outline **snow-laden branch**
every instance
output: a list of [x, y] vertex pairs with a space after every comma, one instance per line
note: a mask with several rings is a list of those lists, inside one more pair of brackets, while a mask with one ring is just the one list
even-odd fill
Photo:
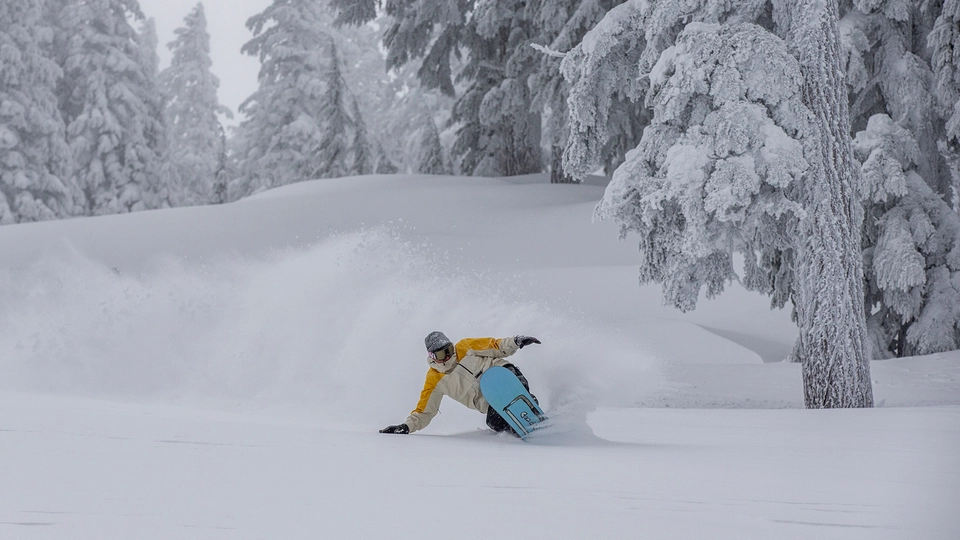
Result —
[[548, 56], [559, 58], [566, 58], [567, 53], [556, 51], [544, 45], [534, 43], [530, 43], [531, 47], [544, 54]]

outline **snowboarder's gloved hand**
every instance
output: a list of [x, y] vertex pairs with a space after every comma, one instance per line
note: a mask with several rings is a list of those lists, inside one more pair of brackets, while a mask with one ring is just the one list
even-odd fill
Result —
[[399, 425], [392, 425], [380, 430], [379, 433], [400, 434], [409, 434], [409, 427], [405, 424], [401, 424]]
[[515, 341], [517, 345], [521, 349], [526, 346], [534, 343], [541, 344], [541, 343], [537, 338], [528, 336], [519, 335], [515, 337]]

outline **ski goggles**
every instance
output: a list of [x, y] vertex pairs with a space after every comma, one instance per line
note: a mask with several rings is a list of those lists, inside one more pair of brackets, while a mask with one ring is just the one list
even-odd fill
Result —
[[453, 357], [455, 350], [454, 346], [452, 344], [436, 351], [432, 351], [428, 353], [429, 358], [435, 361], [442, 362], [446, 361], [449, 358]]

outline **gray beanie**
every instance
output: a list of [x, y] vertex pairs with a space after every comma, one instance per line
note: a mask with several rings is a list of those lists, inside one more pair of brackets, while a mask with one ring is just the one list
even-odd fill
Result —
[[434, 331], [427, 335], [425, 339], [425, 345], [428, 352], [432, 352], [437, 351], [446, 347], [452, 343], [447, 337], [446, 335], [439, 331]]

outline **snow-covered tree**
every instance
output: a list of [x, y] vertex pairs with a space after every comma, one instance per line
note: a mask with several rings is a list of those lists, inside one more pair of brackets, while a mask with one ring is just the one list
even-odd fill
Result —
[[264, 189], [315, 178], [344, 176], [355, 172], [353, 166], [364, 161], [357, 161], [351, 142], [355, 142], [357, 125], [349, 111], [352, 96], [345, 79], [337, 40], [329, 32], [332, 22], [324, 3], [310, 0], [276, 0], [261, 13], [249, 19], [247, 25], [255, 35], [243, 48], [244, 53], [260, 57], [259, 89], [240, 106], [247, 117], [240, 125], [236, 155], [241, 177], [231, 189], [233, 196], [241, 196]]
[[568, 51], [561, 64], [561, 72], [570, 87], [567, 99], [567, 113], [569, 117], [569, 129], [562, 161], [563, 171], [578, 181], [600, 165], [610, 173], [628, 151], [633, 148], [643, 127], [650, 123], [649, 112], [643, 105], [649, 82], [641, 73], [640, 58], [647, 47], [646, 25], [651, 13], [649, 3], [631, 0], [612, 8], [574, 49]]
[[428, 174], [448, 174], [449, 171], [445, 164], [445, 160], [438, 130], [433, 122], [432, 118], [428, 117], [424, 119], [424, 125], [420, 135], [418, 153], [418, 165], [417, 172]]
[[[402, 67], [411, 60], [420, 59], [418, 78], [426, 88], [438, 88], [451, 97], [455, 95], [453, 59], [461, 59], [461, 48], [467, 52], [456, 78], [467, 86], [458, 98], [452, 110], [452, 123], [457, 126], [457, 137], [451, 149], [464, 173], [481, 175], [511, 175], [540, 171], [543, 167], [540, 148], [540, 114], [531, 108], [532, 93], [527, 81], [531, 69], [540, 59], [530, 47], [534, 32], [530, 10], [523, 0], [495, 2], [415, 0], [411, 2], [385, 2], [384, 8], [391, 21], [384, 33], [383, 43], [387, 51], [387, 68]], [[378, 0], [334, 0], [333, 5], [340, 9], [340, 22], [360, 24], [373, 20], [377, 12]]]
[[806, 109], [799, 101], [800, 75], [796, 60], [783, 41], [759, 26], [736, 21], [751, 20], [759, 10], [752, 3], [718, 5], [703, 1], [698, 9], [687, 9], [675, 2], [650, 3], [631, 0], [612, 9], [581, 43], [564, 57], [562, 69], [572, 86], [569, 101], [572, 121], [564, 169], [580, 178], [599, 163], [609, 143], [609, 119], [623, 113], [617, 101], [643, 101], [648, 108], [636, 122], [649, 123], [638, 146], [626, 154], [626, 160], [616, 171], [597, 212], [599, 218], [614, 218], [621, 226], [621, 233], [638, 232], [644, 261], [640, 282], [662, 282], [665, 302], [684, 310], [694, 309], [702, 286], [711, 295], [719, 294], [735, 275], [730, 254], [738, 250], [746, 256], [745, 285], [772, 295], [775, 307], [787, 303], [793, 287], [789, 222], [800, 212], [788, 196], [806, 167], [799, 140]]
[[[563, 171], [562, 156], [567, 144], [567, 127], [570, 122], [567, 103], [570, 87], [560, 71], [562, 54], [574, 48], [583, 38], [587, 31], [595, 27], [607, 12], [623, 0], [587, 0], [580, 2], [572, 2], [568, 0], [532, 0], [529, 5], [535, 16], [534, 21], [537, 30], [535, 42], [546, 49], [547, 54], [542, 55], [529, 80], [534, 93], [532, 107], [544, 115], [544, 128], [543, 139], [550, 152], [551, 183], [568, 183], [577, 181], [576, 177]], [[606, 122], [607, 139], [614, 143], [606, 145], [608, 151], [597, 157], [598, 164], [602, 164], [610, 173], [620, 163], [627, 150], [636, 146], [639, 141], [642, 126], [635, 125], [639, 108], [622, 101], [618, 103], [632, 108], [631, 114], [616, 114]]]
[[786, 263], [792, 259], [793, 231], [797, 218], [803, 214], [798, 204], [790, 200], [808, 166], [800, 140], [808, 112], [800, 97], [802, 78], [798, 64], [783, 41], [753, 24], [723, 25], [689, 24], [649, 74], [652, 120], [637, 148], [629, 153], [625, 162], [614, 172], [613, 179], [596, 211], [599, 218], [616, 218], [623, 236], [632, 231], [640, 235], [641, 283], [663, 283], [664, 301], [686, 311], [694, 308], [703, 286], [710, 297], [720, 293], [728, 282], [737, 278], [731, 256], [736, 251], [746, 258], [745, 285], [771, 294], [777, 307], [788, 301], [793, 280]]
[[[377, 130], [366, 133], [373, 151], [374, 170], [382, 173], [401, 171], [409, 172], [416, 169], [416, 152], [411, 153], [409, 142], [417, 137], [418, 124], [410, 119], [419, 118], [424, 107], [430, 110], [437, 125], [448, 126], [453, 99], [435, 88], [429, 88], [419, 83], [416, 66], [410, 63], [388, 69], [387, 59], [381, 43], [381, 29], [391, 26], [391, 18], [381, 11], [373, 10], [369, 24], [335, 26], [328, 31], [337, 41], [344, 64], [344, 78], [361, 110], [361, 116], [367, 124], [375, 118]], [[444, 137], [445, 148], [450, 148]]]
[[929, 45], [932, 50], [932, 65], [935, 76], [937, 102], [944, 118], [946, 118], [945, 133], [940, 141], [940, 148], [950, 165], [953, 185], [953, 206], [955, 211], [960, 211], [960, 0], [943, 0], [941, 11], [928, 38]]
[[211, 202], [215, 204], [221, 204], [227, 202], [229, 199], [228, 187], [229, 189], [229, 179], [235, 176], [236, 171], [232, 166], [233, 162], [229, 157], [229, 148], [225, 130], [220, 126], [220, 143], [221, 151], [218, 157], [217, 163], [217, 167], [214, 174], [214, 180], [212, 190], [212, 198]]
[[255, 35], [242, 49], [244, 53], [260, 57], [259, 89], [241, 104], [239, 111], [247, 116], [239, 126], [237, 158], [240, 173], [239, 186], [231, 191], [236, 195], [244, 195], [265, 189], [312, 178], [323, 167], [317, 156], [322, 130], [319, 119], [320, 99], [325, 87], [326, 55], [329, 38], [322, 30], [323, 13], [317, 3], [301, 1], [287, 2], [278, 0], [247, 21], [247, 26]]
[[948, 201], [952, 196], [951, 178], [948, 165], [938, 148], [938, 141], [943, 139], [945, 118], [935, 105], [937, 100], [931, 64], [933, 57], [927, 43], [940, 7], [938, 1], [920, 2], [897, 0], [858, 0], [846, 9], [840, 24], [843, 59], [850, 91], [851, 119], [854, 130], [862, 130], [871, 116], [879, 113], [886, 114], [911, 131], [921, 151], [917, 158], [917, 172]]
[[184, 20], [184, 26], [175, 30], [176, 38], [167, 45], [172, 52], [171, 64], [159, 75], [166, 102], [165, 115], [169, 137], [170, 160], [176, 168], [179, 181], [176, 200], [179, 205], [207, 204], [218, 198], [214, 188], [217, 171], [223, 167], [226, 150], [223, 141], [223, 131], [218, 115], [231, 116], [230, 110], [220, 104], [217, 97], [219, 80], [211, 71], [210, 42], [203, 4], [199, 2]]
[[180, 182], [178, 171], [171, 161], [167, 122], [164, 115], [165, 101], [160, 84], [159, 59], [157, 52], [158, 42], [155, 21], [151, 18], [144, 20], [137, 35], [140, 52], [139, 58], [145, 77], [144, 83], [136, 88], [147, 110], [147, 116], [153, 120], [144, 124], [144, 138], [156, 157], [155, 177], [150, 180], [150, 189], [146, 191], [145, 202], [148, 208], [158, 208], [176, 205], [178, 198], [177, 193]]
[[877, 358], [931, 353], [960, 348], [960, 218], [919, 175], [917, 162], [921, 152], [910, 131], [894, 122], [886, 115], [880, 114], [871, 118], [865, 130], [858, 133], [853, 147], [862, 165], [864, 183], [861, 193], [866, 215], [863, 227], [864, 262], [869, 335], [873, 356]]
[[[590, 0], [583, 2], [564, 0], [507, 0], [492, 2], [469, 0], [439, 3], [434, 0], [416, 0], [409, 2], [383, 2], [382, 7], [387, 16], [383, 41], [387, 54], [387, 67], [395, 70], [413, 62], [418, 64], [418, 77], [425, 89], [438, 88], [451, 97], [456, 95], [449, 124], [456, 127], [456, 136], [450, 149], [455, 168], [467, 174], [490, 175], [517, 174], [543, 170], [543, 150], [551, 154], [552, 181], [569, 182], [578, 179], [562, 173], [559, 160], [566, 138], [567, 109], [566, 101], [568, 85], [560, 74], [558, 60], [538, 54], [530, 45], [538, 45], [562, 51], [571, 49], [609, 8], [623, 0]], [[609, 127], [610, 136], [602, 162], [607, 165], [619, 163], [624, 152], [639, 140], [639, 125], [631, 114], [614, 114]], [[378, 18], [380, 4], [379, 0], [333, 0], [332, 4], [340, 10], [340, 23], [361, 24]]]
[[641, 280], [663, 283], [665, 299], [682, 309], [692, 309], [703, 286], [709, 296], [717, 294], [736, 275], [732, 255], [738, 252], [745, 257], [742, 284], [771, 295], [775, 306], [792, 299], [800, 331], [794, 355], [803, 365], [805, 400], [809, 407], [871, 406], [872, 396], [867, 359], [860, 235], [862, 211], [852, 189], [859, 184], [859, 170], [853, 162], [846, 90], [840, 60], [837, 1], [764, 2], [666, 1], [654, 3], [632, 0], [612, 10], [564, 60], [563, 70], [573, 84], [569, 102], [573, 121], [565, 162], [581, 174], [594, 164], [605, 143], [604, 120], [618, 91], [633, 101], [643, 99], [653, 115], [638, 147], [627, 154], [598, 208], [598, 216], [616, 218], [624, 234], [632, 230], [640, 235]]
[[478, 2], [462, 35], [462, 42], [467, 51], [466, 62], [458, 76], [471, 82], [453, 107], [452, 121], [458, 125], [458, 136], [452, 148], [454, 154], [461, 157], [462, 168], [472, 174], [483, 176], [507, 176], [543, 171], [542, 151], [540, 147], [541, 131], [541, 113], [532, 107], [533, 93], [527, 80], [539, 64], [540, 56], [531, 46], [536, 35], [533, 19], [534, 15], [526, 0], [501, 0], [494, 2]]
[[389, 153], [385, 151], [379, 142], [377, 143], [376, 161], [374, 167], [374, 172], [377, 174], [395, 174], [400, 171], [397, 166], [393, 162], [390, 157]]
[[382, 99], [368, 112], [371, 118], [378, 118], [378, 128], [371, 138], [376, 140], [378, 162], [386, 165], [383, 172], [390, 169], [388, 163], [396, 168], [395, 172], [411, 173], [420, 170], [420, 146], [423, 126], [428, 120], [432, 121], [439, 133], [439, 139], [450, 170], [459, 173], [460, 169], [448, 159], [457, 127], [451, 124], [450, 119], [454, 98], [445, 95], [437, 89], [428, 89], [419, 83], [414, 65], [407, 65], [391, 70], [382, 87]]
[[372, 173], [374, 165], [372, 151], [368, 137], [366, 125], [358, 101], [354, 98], [351, 102], [352, 118], [354, 124], [353, 137], [351, 143], [351, 150], [353, 157], [351, 169], [354, 174], [363, 175]]
[[156, 30], [156, 25], [153, 18], [146, 18], [141, 22], [137, 42], [139, 46], [139, 60], [143, 67], [145, 72], [150, 76], [155, 77], [159, 75], [159, 57], [157, 53], [158, 40]]
[[336, 177], [348, 175], [352, 172], [350, 165], [351, 142], [349, 133], [355, 130], [355, 124], [347, 111], [348, 89], [342, 70], [341, 58], [334, 40], [330, 38], [327, 48], [328, 65], [325, 71], [325, 89], [319, 104], [319, 116], [325, 124], [319, 140], [318, 157], [323, 168], [315, 173], [315, 177]]
[[80, 192], [69, 180], [70, 157], [65, 138], [65, 127], [60, 116], [55, 89], [61, 70], [49, 56], [49, 48], [52, 42], [53, 30], [43, 22], [40, 0], [0, 3], [0, 224], [61, 218], [80, 213]]
[[152, 108], [150, 96], [160, 95], [145, 65], [138, 34], [130, 24], [130, 18], [143, 19], [137, 0], [68, 0], [58, 14], [58, 31], [62, 33], [61, 61], [65, 73], [59, 84], [60, 107], [67, 129], [67, 137], [72, 153], [76, 180], [83, 192], [86, 212], [92, 214], [108, 214], [160, 207], [168, 203], [160, 175], [160, 161], [155, 144], [162, 137], [162, 124]]

